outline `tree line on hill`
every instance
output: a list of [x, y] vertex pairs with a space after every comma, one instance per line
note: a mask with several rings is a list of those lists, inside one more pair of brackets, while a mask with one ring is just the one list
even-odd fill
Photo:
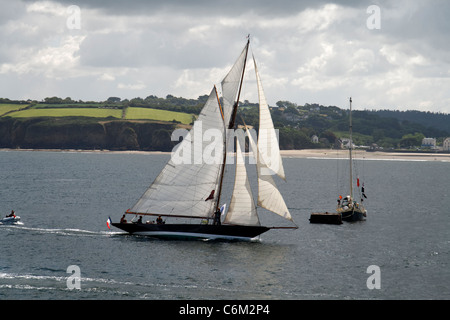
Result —
[[[450, 114], [414, 111], [366, 110], [356, 110], [352, 112], [353, 124], [353, 138], [356, 145], [377, 146], [385, 149], [408, 148], [420, 147], [423, 137], [435, 137], [439, 146], [446, 137], [450, 137]], [[279, 101], [271, 109], [275, 128], [279, 129], [280, 149], [328, 148], [336, 146], [336, 142], [344, 138], [348, 138], [349, 122], [349, 111], [335, 106], [325, 106], [317, 104], [306, 104], [302, 106], [288, 101]], [[0, 103], [31, 103], [60, 104], [78, 106], [85, 104], [98, 104], [121, 108], [131, 107], [154, 108], [187, 113], [198, 115], [208, 97], [207, 95], [200, 96], [196, 99], [189, 99], [168, 95], [164, 98], [151, 95], [144, 98], [122, 99], [118, 97], [110, 97], [104, 101], [76, 101], [70, 98], [48, 97], [40, 101], [25, 101], [0, 98]], [[259, 117], [258, 104], [246, 100], [240, 103], [237, 119], [237, 123], [241, 125], [245, 124], [258, 128]], [[174, 144], [169, 142], [163, 149], [167, 149]], [[318, 137], [317, 141], [312, 140], [313, 135]]]

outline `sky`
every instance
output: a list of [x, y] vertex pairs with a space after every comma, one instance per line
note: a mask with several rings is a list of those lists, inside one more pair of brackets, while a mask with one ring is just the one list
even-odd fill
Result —
[[[348, 98], [352, 96], [354, 109], [417, 110], [450, 113], [450, 0], [371, 0], [367, 1], [283, 0], [229, 0], [225, 1], [205, 0], [133, 0], [129, 1], [71, 0], [48, 1], [0, 0], [0, 97], [12, 99], [41, 99], [54, 96], [86, 101], [103, 101], [112, 96], [128, 99], [153, 95], [164, 97], [169, 94], [180, 97], [195, 98], [209, 93], [214, 84], [218, 86], [244, 47], [249, 33], [251, 41], [250, 52], [255, 57], [267, 100], [270, 106], [281, 100], [303, 105], [315, 103], [348, 108]], [[257, 101], [254, 73], [247, 72], [241, 100]], [[254, 69], [249, 62], [248, 71]]]

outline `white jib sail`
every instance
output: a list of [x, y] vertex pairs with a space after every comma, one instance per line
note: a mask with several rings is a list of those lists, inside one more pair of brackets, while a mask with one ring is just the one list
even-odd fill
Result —
[[224, 223], [230, 224], [249, 225], [260, 225], [259, 219], [257, 213], [256, 208], [246, 170], [244, 158], [242, 154], [239, 139], [236, 139], [236, 165], [235, 182], [230, 205]]
[[212, 217], [217, 196], [218, 178], [223, 161], [224, 135], [224, 122], [219, 107], [216, 89], [214, 87], [197, 120], [189, 132], [173, 152], [171, 158], [155, 180], [131, 210], [132, 212], [195, 217]]
[[255, 58], [253, 57], [258, 89], [260, 118], [259, 122], [258, 147], [261, 162], [265, 164], [267, 168], [262, 168], [264, 172], [262, 173], [270, 175], [274, 173], [278, 175], [282, 179], [286, 180], [279, 147], [279, 143], [270, 112], [264, 93]]
[[262, 162], [260, 160], [261, 158], [259, 149], [248, 131], [246, 136], [248, 136], [250, 145], [257, 161], [258, 189], [258, 206], [262, 207], [275, 213], [283, 217], [284, 218], [293, 222], [292, 218], [284, 200], [275, 183], [271, 174], [267, 174], [269, 171], [268, 167]]

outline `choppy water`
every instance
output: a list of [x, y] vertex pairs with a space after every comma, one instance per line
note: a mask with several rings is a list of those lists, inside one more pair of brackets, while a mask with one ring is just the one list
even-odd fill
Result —
[[[310, 225], [308, 219], [312, 211], [333, 211], [340, 181], [337, 172], [345, 167], [343, 160], [286, 158], [284, 162], [288, 182], [278, 184], [299, 230], [272, 230], [262, 235], [258, 243], [183, 241], [164, 241], [125, 235], [118, 230], [108, 230], [105, 223], [108, 216], [117, 221], [125, 210], [134, 204], [167, 161], [168, 155], [99, 153], [0, 151], [0, 214], [5, 215], [13, 208], [22, 219], [23, 225], [0, 226], [0, 299], [309, 299], [450, 299], [450, 163], [418, 161], [360, 161], [358, 165], [366, 187], [368, 216], [367, 221], [337, 225]], [[367, 268], [372, 265], [379, 266], [381, 288], [369, 290]], [[80, 269], [80, 289], [68, 289], [74, 282], [67, 270], [72, 264]], [[262, 212], [260, 216], [263, 224], [271, 226], [280, 223], [277, 218]]]

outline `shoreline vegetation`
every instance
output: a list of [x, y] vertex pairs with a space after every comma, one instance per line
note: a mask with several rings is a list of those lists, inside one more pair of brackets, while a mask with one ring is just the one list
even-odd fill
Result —
[[[70, 98], [48, 97], [41, 101], [31, 100], [24, 101], [0, 98], [0, 149], [47, 150], [105, 150], [128, 152], [130, 150], [145, 152], [170, 152], [178, 142], [170, 138], [175, 129], [189, 129], [197, 118], [200, 111], [207, 99], [206, 95], [193, 99], [189, 99], [167, 95], [164, 99], [151, 95], [145, 98], [122, 99], [118, 97], [110, 97], [104, 101], [76, 101]], [[434, 150], [445, 150], [450, 138], [450, 114], [411, 111], [367, 110], [354, 110], [352, 124], [354, 145], [370, 152], [363, 151], [363, 158], [412, 159], [447, 158], [443, 153]], [[333, 106], [325, 106], [307, 103], [303, 106], [287, 101], [278, 101], [275, 106], [270, 107], [275, 128], [279, 131], [278, 142], [283, 155], [293, 157], [341, 157], [337, 150], [347, 153], [349, 116], [348, 110]], [[244, 125], [242, 118], [246, 119], [245, 125], [255, 128], [259, 126], [258, 104], [241, 100], [236, 124], [238, 128]]]
[[[354, 160], [370, 160], [425, 161], [433, 161], [450, 162], [450, 153], [442, 153], [408, 152], [396, 152], [374, 151], [368, 152], [364, 150], [354, 150]], [[280, 150], [281, 156], [285, 158], [325, 159], [347, 159], [348, 155], [348, 150], [344, 149], [304, 149], [302, 150]], [[0, 148], [0, 151], [5, 152], [11, 151], [54, 152], [92, 153], [103, 153], [126, 154], [141, 154], [170, 155], [172, 152], [164, 151], [151, 151], [129, 150], [93, 150], [71, 149], [16, 149]]]

